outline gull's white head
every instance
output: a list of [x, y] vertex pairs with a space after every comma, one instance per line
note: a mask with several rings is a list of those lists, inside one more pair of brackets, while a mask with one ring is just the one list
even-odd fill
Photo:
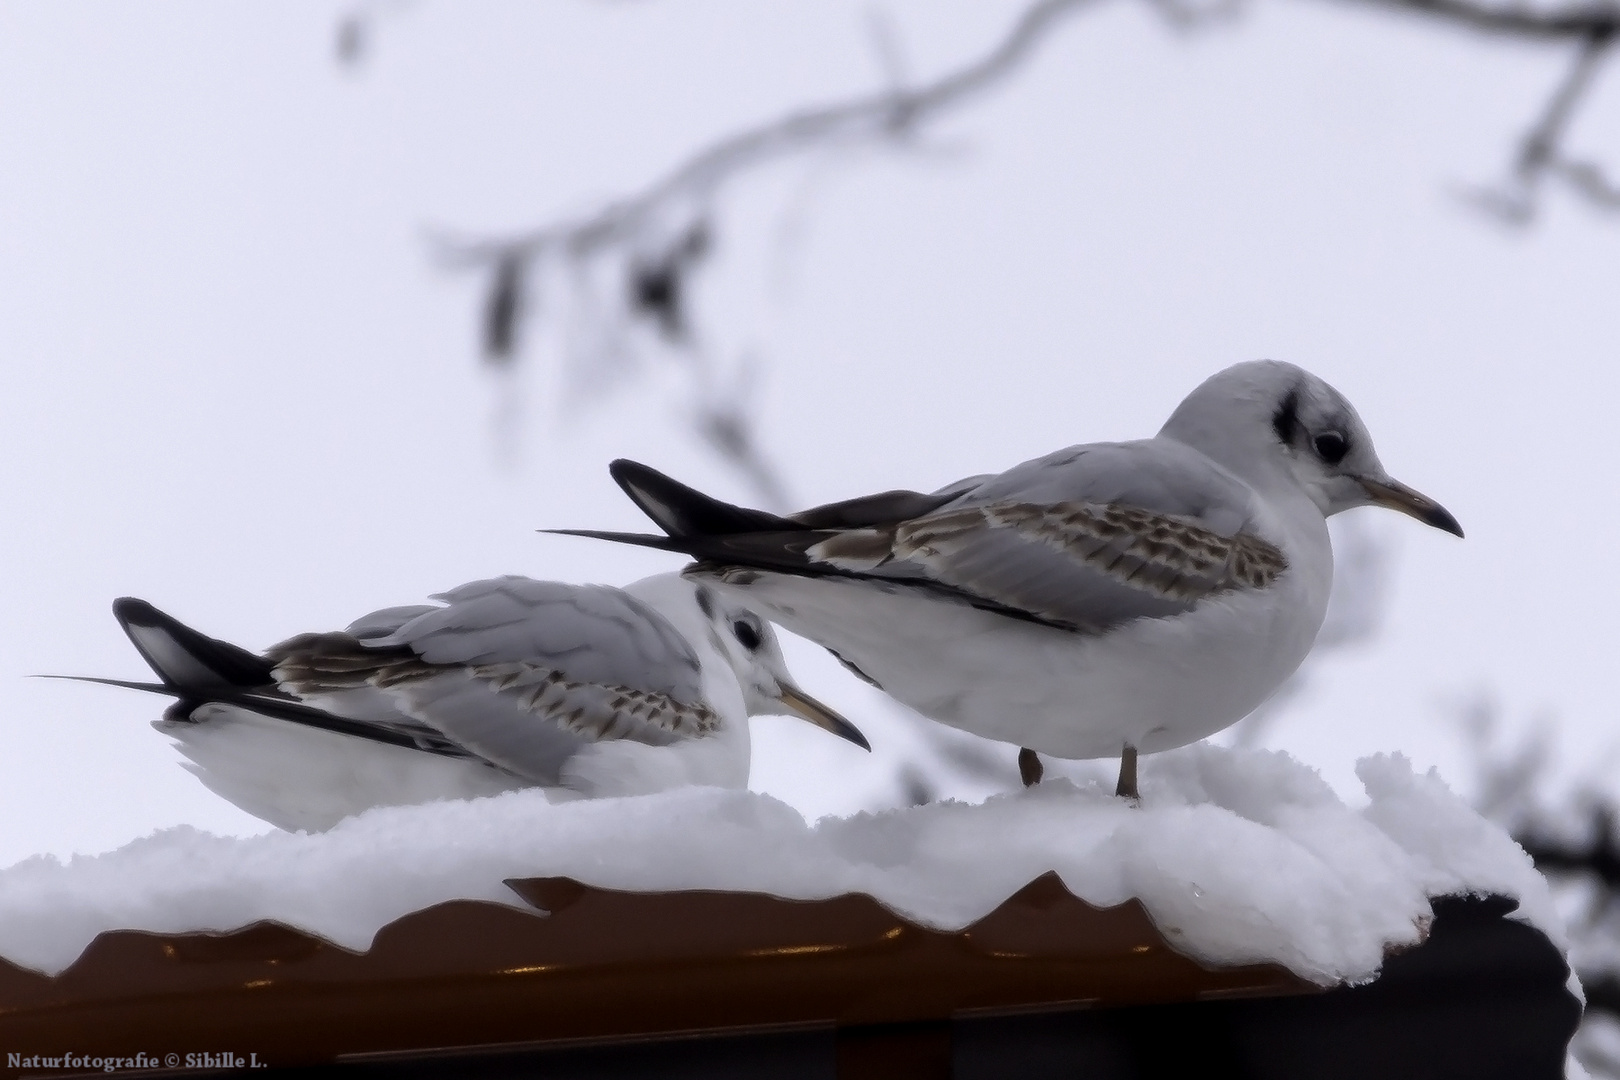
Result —
[[797, 687], [791, 676], [773, 626], [751, 610], [676, 572], [638, 581], [627, 589], [659, 609], [694, 646], [705, 640], [727, 663], [737, 679], [748, 715], [793, 715], [869, 750], [869, 743], [854, 725]]
[[1365, 424], [1345, 397], [1326, 382], [1294, 365], [1276, 361], [1257, 361], [1231, 366], [1206, 380], [1181, 403], [1160, 434], [1196, 448], [1251, 483], [1262, 485], [1279, 476], [1291, 477], [1327, 516], [1361, 505], [1383, 505], [1460, 537], [1464, 534], [1454, 517], [1436, 502], [1392, 478], [1380, 462]]

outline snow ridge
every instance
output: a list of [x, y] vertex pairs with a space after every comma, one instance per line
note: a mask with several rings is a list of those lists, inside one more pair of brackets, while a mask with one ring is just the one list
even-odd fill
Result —
[[67, 969], [99, 932], [120, 928], [159, 932], [224, 931], [272, 919], [357, 951], [367, 949], [380, 927], [415, 910], [460, 897], [524, 906], [502, 883], [505, 878], [567, 876], [598, 887], [637, 890], [752, 890], [801, 900], [864, 892], [920, 925], [955, 931], [980, 918], [1041, 873], [1056, 870], [1071, 892], [1100, 907], [1139, 897], [1168, 940], [1197, 960], [1222, 965], [1274, 961], [1321, 985], [1374, 978], [1387, 947], [1417, 944], [1434, 895], [1492, 892], [1519, 898], [1519, 917], [1568, 949], [1547, 885], [1512, 839], [1449, 791], [1433, 772], [1419, 776], [1399, 754], [1365, 758], [1357, 766], [1369, 803], [1347, 806], [1315, 772], [1284, 754], [1196, 745], [1145, 760], [1142, 807], [1129, 807], [1103, 789], [1059, 780], [976, 804], [946, 803], [808, 822], [786, 804], [754, 792], [695, 788], [649, 796], [552, 804], [539, 791], [517, 791], [481, 799], [372, 810], [323, 833], [224, 838], [185, 827], [164, 830], [102, 855], [34, 858], [0, 871], [0, 957], [51, 975]]

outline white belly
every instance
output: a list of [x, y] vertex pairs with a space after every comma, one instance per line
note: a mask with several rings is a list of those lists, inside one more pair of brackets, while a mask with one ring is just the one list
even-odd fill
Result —
[[[193, 721], [157, 721], [153, 727], [172, 737], [188, 761], [184, 766], [217, 794], [256, 817], [289, 831], [329, 829], [345, 818], [374, 807], [412, 805], [440, 800], [475, 798], [538, 785], [480, 760], [436, 754], [297, 724], [226, 704], [210, 703], [193, 710]], [[584, 743], [561, 767], [560, 785], [543, 788], [552, 801], [646, 794], [689, 785], [747, 787], [750, 762], [750, 736], [746, 706], [734, 676], [718, 662], [703, 665], [702, 696], [723, 718], [713, 734], [658, 746], [620, 739]], [[401, 714], [382, 710], [373, 701], [371, 711], [396, 718]], [[350, 696], [351, 712], [359, 699]]]
[[869, 582], [760, 573], [750, 584], [726, 586], [783, 626], [835, 651], [900, 701], [928, 717], [971, 732], [1067, 759], [1117, 756], [1126, 744], [1145, 752], [1163, 751], [1201, 739], [1236, 722], [1271, 695], [1297, 668], [1310, 649], [1325, 612], [1331, 577], [1331, 561], [1325, 567], [1293, 565], [1267, 591], [1226, 593], [1176, 617], [1137, 620], [1104, 635], [1080, 635], [936, 599], [914, 589], [878, 590]]
[[[563, 766], [561, 780], [574, 797], [592, 798], [648, 794], [691, 785], [743, 788], [748, 784], [751, 759], [751, 734], [746, 706], [736, 680], [715, 653], [712, 660], [701, 665], [701, 690], [704, 701], [721, 717], [718, 727], [708, 735], [656, 746], [620, 739], [587, 744]], [[707, 657], [709, 647], [702, 643], [696, 647]]]
[[326, 731], [264, 716], [232, 706], [216, 704], [199, 707], [196, 722], [158, 721], [153, 726], [175, 739], [179, 750], [190, 760], [185, 766], [215, 793], [256, 817], [289, 831], [328, 829], [347, 817], [371, 808], [491, 795], [531, 785], [517, 776], [475, 760], [444, 756]]

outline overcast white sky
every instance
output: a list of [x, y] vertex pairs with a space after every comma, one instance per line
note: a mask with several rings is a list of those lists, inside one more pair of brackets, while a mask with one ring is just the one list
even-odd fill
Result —
[[[641, 526], [604, 471], [610, 457], [634, 456], [733, 498], [748, 494], [667, 415], [668, 380], [630, 388], [592, 410], [555, 408], [563, 380], [543, 347], [523, 372], [524, 439], [516, 461], [502, 465], [490, 429], [499, 387], [475, 362], [476, 281], [435, 270], [422, 243], [427, 226], [498, 228], [532, 223], [644, 182], [703, 140], [786, 107], [876, 87], [882, 78], [859, 3], [421, 3], [386, 19], [372, 60], [352, 74], [332, 63], [337, 4], [0, 5], [0, 499], [0, 564], [10, 595], [0, 620], [0, 865], [36, 852], [97, 851], [181, 821], [227, 833], [264, 828], [197, 785], [147, 723], [161, 703], [133, 693], [23, 679], [39, 671], [145, 677], [107, 608], [114, 596], [141, 595], [208, 632], [256, 647], [495, 572], [618, 582], [679, 564], [667, 557], [535, 534], [537, 526]], [[1502, 45], [1354, 8], [1278, 0], [1224, 31], [1178, 36], [1142, 5], [1105, 5], [1068, 23], [1022, 77], [939, 130], [952, 155], [866, 155], [835, 168], [776, 168], [729, 202], [703, 307], [729, 356], [750, 349], [768, 364], [762, 395], [767, 447], [806, 504], [899, 485], [927, 489], [1076, 442], [1152, 434], [1185, 392], [1222, 365], [1261, 356], [1294, 360], [1331, 380], [1359, 406], [1392, 473], [1446, 503], [1469, 531], [1465, 542], [1385, 514], [1372, 523], [1398, 549], [1393, 601], [1379, 642], [1328, 662], [1269, 738], [1352, 792], [1357, 756], [1395, 748], [1462, 780], [1465, 761], [1444, 703], [1483, 689], [1523, 724], [1557, 721], [1571, 768], [1598, 768], [1616, 744], [1611, 670], [1619, 643], [1606, 567], [1620, 523], [1608, 461], [1614, 436], [1620, 224], [1559, 196], [1535, 230], [1509, 232], [1460, 205], [1456, 186], [1500, 177], [1515, 137], [1562, 69], [1557, 51]], [[810, 810], [858, 806], [881, 764], [789, 722], [763, 721], [757, 782]], [[885, 4], [915, 73], [960, 61], [1000, 33], [1016, 4]], [[810, 649], [795, 649], [803, 683], [879, 736], [885, 729], [866, 690]], [[1575, 130], [1575, 142], [1620, 160], [1620, 81], [1608, 80]]]

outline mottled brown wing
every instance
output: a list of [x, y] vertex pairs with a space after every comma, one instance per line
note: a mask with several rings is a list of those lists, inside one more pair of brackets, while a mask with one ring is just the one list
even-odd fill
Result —
[[863, 579], [882, 589], [911, 588], [1007, 615], [1081, 632], [1101, 632], [1135, 619], [1180, 615], [1212, 595], [1270, 587], [1288, 568], [1284, 552], [1266, 536], [1256, 495], [1248, 485], [1200, 452], [1169, 437], [1073, 446], [994, 474], [968, 478], [926, 495], [901, 490], [834, 503], [785, 518], [725, 504], [640, 464], [617, 460], [611, 470], [621, 486], [666, 532], [661, 536], [589, 530], [556, 531], [687, 553], [703, 571], [744, 586], [757, 573]]
[[[1284, 554], [1253, 527], [1247, 488], [1204, 461], [1205, 475], [1186, 480], [1202, 466], [1174, 449], [1166, 454], [1149, 444], [1105, 444], [1055, 454], [987, 481], [943, 509], [884, 527], [844, 530], [821, 538], [804, 552], [809, 560], [847, 573], [915, 584], [975, 600], [998, 610], [1081, 631], [1099, 632], [1133, 619], [1179, 614], [1205, 598], [1234, 590], [1267, 588], [1288, 568]], [[1114, 496], [1115, 502], [1084, 498], [1089, 490]], [[1155, 462], [1169, 477], [1155, 477]]]
[[444, 595], [449, 604], [416, 615], [397, 627], [356, 624], [369, 638], [353, 633], [301, 635], [269, 651], [278, 682], [289, 691], [332, 710], [375, 711], [379, 700], [485, 759], [539, 783], [556, 783], [563, 764], [585, 744], [620, 738], [658, 746], [711, 733], [719, 720], [701, 697], [697, 659], [689, 644], [655, 611], [619, 590], [505, 578], [472, 583]]

